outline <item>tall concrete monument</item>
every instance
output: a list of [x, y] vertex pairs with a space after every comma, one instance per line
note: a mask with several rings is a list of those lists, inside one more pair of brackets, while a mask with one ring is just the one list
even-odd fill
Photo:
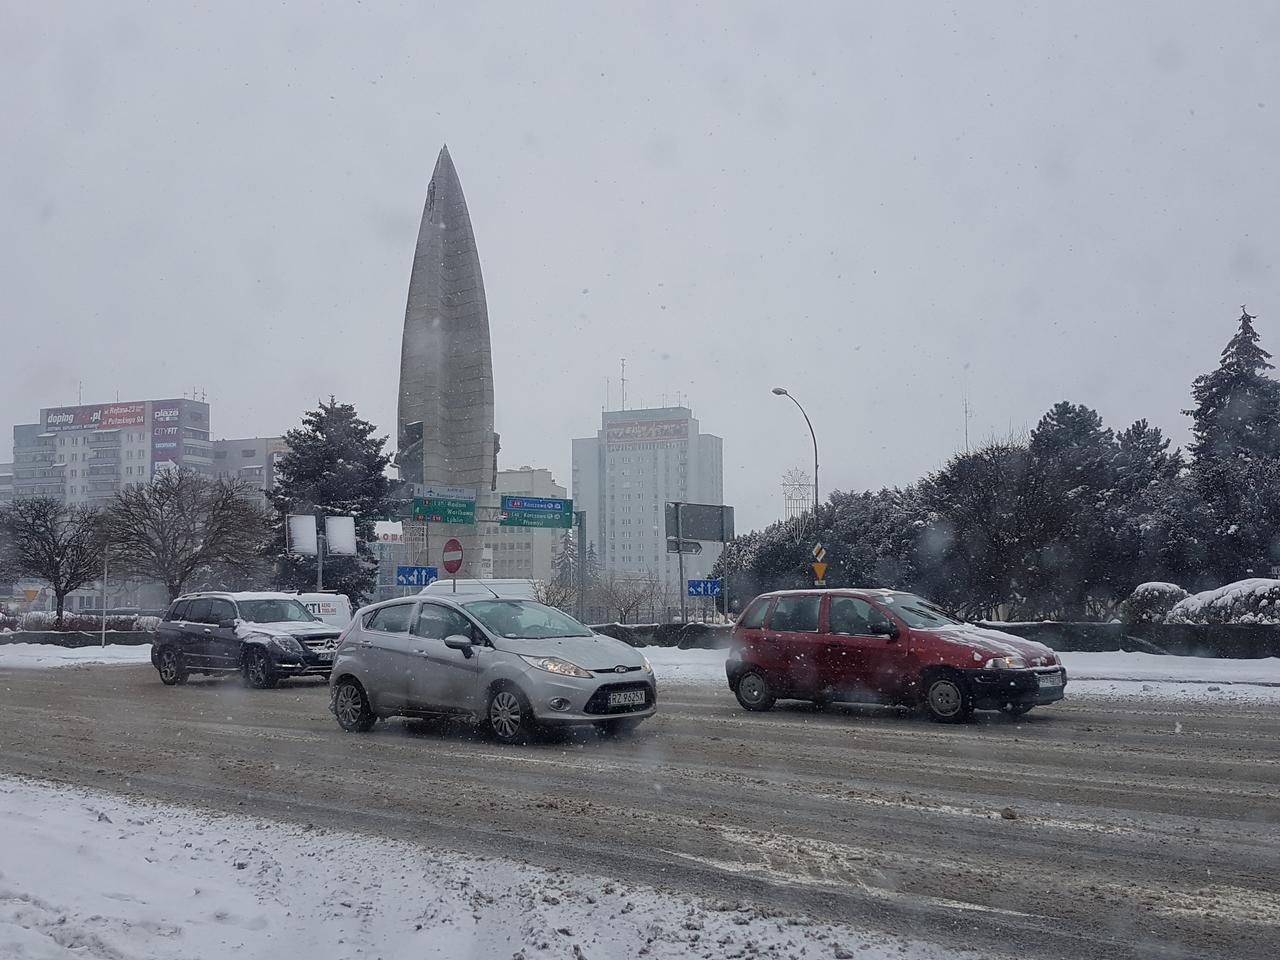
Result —
[[[398, 408], [398, 463], [402, 480], [434, 488], [451, 487], [476, 491], [478, 506], [494, 502], [497, 438], [494, 432], [494, 394], [487, 304], [475, 239], [461, 184], [446, 146], [440, 152], [428, 188], [410, 279], [403, 335]], [[435, 553], [448, 537], [457, 537], [464, 544], [466, 573], [473, 576], [480, 566], [480, 539], [474, 526], [431, 524], [430, 537]]]

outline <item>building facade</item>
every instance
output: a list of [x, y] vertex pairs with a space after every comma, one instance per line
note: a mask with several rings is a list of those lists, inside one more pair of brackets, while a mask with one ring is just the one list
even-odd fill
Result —
[[13, 429], [13, 497], [52, 496], [70, 504], [103, 505], [129, 484], [142, 483], [163, 470], [182, 467], [213, 475], [213, 445], [209, 438], [210, 416], [207, 402], [184, 399], [148, 400], [41, 409], [39, 423], [15, 425]]
[[[639, 580], [656, 579], [666, 611], [677, 607], [685, 585], [680, 582], [678, 556], [667, 552], [664, 504], [675, 501], [721, 505], [723, 501], [723, 458], [721, 437], [700, 433], [699, 423], [686, 406], [604, 412], [597, 436], [573, 440], [571, 479], [575, 509], [586, 512], [587, 540], [594, 548], [601, 575]], [[718, 543], [701, 543], [701, 553], [685, 556], [685, 579], [707, 577], [723, 547]]]
[[242, 481], [257, 493], [260, 504], [264, 506], [268, 503], [267, 496], [274, 487], [278, 460], [289, 450], [282, 437], [250, 438], [217, 440], [213, 442], [213, 475], [224, 479]]
[[[572, 530], [514, 527], [485, 523], [483, 532], [485, 555], [492, 564], [487, 574], [494, 578], [527, 578], [543, 582], [555, 577], [555, 559], [565, 534], [572, 534]], [[522, 496], [555, 499], [564, 499], [567, 494], [565, 487], [557, 483], [549, 470], [524, 466], [517, 469], [502, 470], [497, 473], [497, 495], [502, 496]]]

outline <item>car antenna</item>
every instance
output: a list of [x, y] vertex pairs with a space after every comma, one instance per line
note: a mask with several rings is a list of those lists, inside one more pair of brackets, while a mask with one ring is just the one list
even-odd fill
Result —
[[466, 579], [472, 580], [482, 586], [497, 599], [501, 600], [502, 598], [497, 592], [492, 590], [484, 581], [479, 578], [472, 577], [464, 578]]

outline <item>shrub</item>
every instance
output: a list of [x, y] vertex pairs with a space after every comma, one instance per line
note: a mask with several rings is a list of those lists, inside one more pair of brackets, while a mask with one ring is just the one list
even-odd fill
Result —
[[1258, 624], [1280, 623], [1280, 580], [1259, 578], [1250, 578], [1187, 597], [1176, 604], [1169, 612], [1165, 622], [1183, 624], [1225, 624], [1229, 623]]
[[1124, 623], [1142, 623], [1165, 622], [1166, 618], [1175, 605], [1189, 596], [1188, 592], [1176, 584], [1160, 582], [1150, 582], [1139, 585], [1121, 605], [1119, 611], [1119, 618]]
[[[17, 618], [18, 625], [14, 629], [35, 631], [88, 632], [100, 631], [103, 627], [102, 616], [65, 612], [60, 626], [56, 624], [56, 614], [51, 611], [34, 611]], [[111, 631], [132, 631], [155, 628], [156, 618], [131, 615], [109, 615], [106, 619], [106, 630]], [[149, 628], [142, 624], [146, 621], [151, 621], [153, 625]]]

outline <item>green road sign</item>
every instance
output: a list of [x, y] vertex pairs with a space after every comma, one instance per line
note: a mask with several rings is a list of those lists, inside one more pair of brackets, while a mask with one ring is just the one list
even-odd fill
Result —
[[476, 524], [475, 501], [469, 500], [438, 498], [415, 498], [413, 512], [415, 518], [422, 519], [429, 523], [438, 523], [472, 525]]
[[500, 525], [514, 527], [553, 528], [572, 529], [574, 516], [572, 499], [558, 499], [515, 496], [503, 496], [501, 503]]

